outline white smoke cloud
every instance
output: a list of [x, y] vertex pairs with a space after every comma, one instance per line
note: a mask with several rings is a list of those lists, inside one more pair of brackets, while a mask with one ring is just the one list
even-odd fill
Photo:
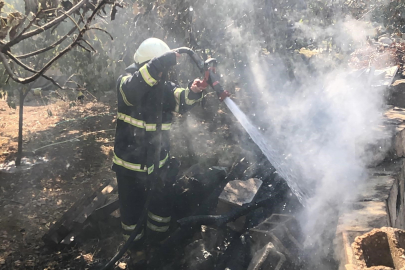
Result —
[[[267, 124], [265, 136], [267, 152], [270, 161], [290, 185], [302, 190], [306, 207], [300, 218], [306, 238], [306, 246], [310, 249], [317, 247], [321, 254], [312, 257], [313, 263], [319, 264], [330, 242], [325, 244], [324, 241], [332, 241], [325, 236], [333, 236], [336, 229], [336, 220], [339, 214], [345, 211], [346, 203], [355, 200], [359, 189], [367, 178], [367, 166], [364, 162], [371, 153], [366, 151], [367, 146], [388, 135], [375, 130], [383, 121], [382, 117], [384, 100], [383, 93], [372, 88], [367, 75], [359, 77], [348, 70], [346, 63], [341, 64], [333, 54], [322, 54], [310, 60], [311, 64], [307, 65], [301, 60], [293, 61], [292, 68], [299, 84], [288, 84], [289, 77], [279, 70], [285, 70], [284, 62], [271, 55], [268, 61], [258, 55], [254, 45], [250, 54], [251, 64], [251, 75], [256, 86], [252, 95], [257, 95], [256, 116], [253, 121]], [[297, 23], [298, 32], [301, 38], [321, 39], [327, 36], [333, 37], [335, 43], [345, 51], [364, 45], [367, 37], [374, 34], [369, 23], [347, 17], [326, 28], [316, 25], [305, 26]], [[234, 28], [231, 34], [237, 33], [238, 39], [245, 34]], [[314, 70], [309, 70], [310, 65]]]
[[[219, 50], [215, 56], [222, 57], [222, 65], [218, 68], [227, 74], [238, 74], [237, 68], [240, 61], [242, 67], [248, 66], [250, 77], [241, 77], [241, 86], [249, 80], [249, 89], [242, 89], [246, 93], [254, 97], [255, 103], [243, 104], [249, 111], [245, 111], [254, 123], [263, 131], [271, 162], [290, 185], [302, 190], [306, 207], [300, 218], [309, 247], [323, 243], [325, 235], [331, 235], [336, 228], [334, 222], [339, 213], [345, 212], [344, 203], [355, 199], [359, 186], [366, 181], [367, 170], [364, 157], [370, 154], [365, 150], [366, 146], [381, 138], [381, 134], [374, 130], [381, 123], [383, 99], [382, 93], [371, 88], [367, 78], [348, 75], [349, 71], [339, 55], [327, 51], [308, 60], [300, 54], [287, 52], [280, 56], [271, 53], [263, 57], [261, 47], [270, 44], [285, 49], [283, 31], [288, 30], [287, 24], [292, 20], [293, 39], [319, 42], [318, 46], [325, 49], [328, 45], [324, 41], [330, 38], [335, 46], [346, 52], [365, 44], [368, 36], [375, 35], [368, 21], [361, 21], [348, 17], [335, 17], [333, 24], [327, 24], [313, 17], [310, 23], [301, 20], [299, 12], [293, 12], [288, 16], [280, 17], [280, 25], [263, 25], [271, 21], [263, 17], [280, 15], [280, 11], [268, 1], [261, 7], [256, 7], [249, 0], [231, 1], [221, 1], [211, 0], [209, 5], [195, 2], [193, 9], [202, 19], [199, 23], [204, 26], [199, 30], [196, 22], [194, 31], [205, 30], [214, 38], [208, 42], [219, 45]], [[189, 128], [193, 138], [201, 138], [195, 142], [196, 148], [204, 148], [209, 152], [221, 145], [222, 140], [208, 146], [205, 142], [214, 138], [213, 133], [200, 137], [198, 128]], [[214, 9], [224, 11], [219, 18], [211, 19]], [[267, 29], [272, 35], [269, 41], [262, 32]], [[247, 59], [236, 60], [241, 55], [246, 55]], [[312, 259], [317, 260], [315, 254]]]

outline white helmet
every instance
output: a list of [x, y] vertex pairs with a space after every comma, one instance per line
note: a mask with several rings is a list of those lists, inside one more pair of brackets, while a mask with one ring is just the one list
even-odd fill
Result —
[[170, 49], [169, 46], [163, 41], [159, 39], [155, 38], [148, 38], [141, 43], [136, 52], [134, 55], [134, 60], [136, 64], [140, 64], [148, 61], [155, 57], [158, 57], [171, 50]]

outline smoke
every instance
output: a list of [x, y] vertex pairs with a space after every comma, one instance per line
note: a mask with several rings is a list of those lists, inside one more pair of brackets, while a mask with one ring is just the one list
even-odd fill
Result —
[[[286, 180], [291, 181], [305, 194], [305, 209], [299, 218], [307, 239], [306, 246], [310, 249], [317, 247], [311, 259], [317, 264], [324, 258], [322, 252], [330, 248], [329, 236], [335, 235], [337, 216], [347, 210], [346, 203], [355, 200], [358, 190], [367, 178], [367, 161], [371, 156], [366, 147], [385, 136], [375, 129], [382, 123], [384, 99], [382, 92], [372, 89], [367, 71], [362, 76], [347, 69], [347, 53], [366, 44], [368, 37], [375, 34], [370, 22], [341, 15], [342, 6], [307, 7], [305, 1], [220, 1], [194, 1], [193, 8], [187, 15], [193, 23], [192, 31], [200, 50], [216, 48], [214, 52], [210, 50], [209, 55], [218, 58], [221, 64], [219, 68], [229, 80], [238, 80], [246, 97], [236, 94], [237, 102], [265, 136], [266, 143], [274, 149], [273, 164], [278, 171], [288, 171]], [[209, 152], [219, 148], [225, 141], [216, 141], [207, 145], [206, 141], [212, 140], [213, 135], [202, 136], [194, 119], [188, 119], [189, 131], [194, 139], [193, 144], [196, 149], [203, 149]], [[319, 48], [313, 57], [288, 50], [298, 43], [309, 48], [313, 43]], [[318, 17], [317, 13], [330, 12], [330, 16]], [[173, 42], [173, 46], [185, 44]], [[329, 54], [332, 43], [334, 48]]]
[[[255, 102], [243, 105], [251, 108], [249, 114], [260, 129], [266, 130], [264, 134], [268, 145], [274, 149], [273, 164], [277, 170], [290, 172], [281, 175], [290, 179], [305, 195], [305, 210], [299, 217], [306, 239], [306, 248], [312, 252], [311, 262], [317, 269], [326, 269], [322, 262], [331, 252], [330, 248], [336, 229], [338, 215], [347, 210], [347, 203], [356, 199], [360, 187], [367, 179], [367, 165], [364, 161], [370, 158], [367, 146], [388, 135], [377, 131], [377, 127], [382, 124], [384, 99], [382, 92], [372, 88], [368, 71], [361, 73], [351, 72], [344, 61], [340, 61], [337, 55], [326, 53], [311, 58], [308, 63], [304, 57], [290, 55], [286, 61], [286, 56], [260, 56], [257, 52], [257, 39], [253, 39], [250, 31], [234, 27], [228, 30], [229, 40], [244, 40], [248, 49], [250, 85], [251, 96], [255, 96]], [[326, 27], [318, 24], [306, 25], [296, 22], [296, 39], [324, 40], [324, 37], [331, 37], [342, 51], [352, 50], [366, 43], [367, 37], [374, 34], [369, 22], [363, 22], [346, 17]]]
[[383, 97], [376, 91], [370, 88], [366, 78], [358, 78], [347, 75], [347, 70], [338, 68], [311, 78], [315, 83], [311, 86], [306, 86], [298, 91], [300, 95], [282, 97], [289, 100], [288, 106], [277, 106], [277, 101], [272, 104], [273, 110], [277, 110], [278, 114], [268, 114], [272, 121], [276, 122], [274, 132], [268, 135], [268, 142], [276, 141], [282, 148], [289, 161], [286, 165], [294, 170], [300, 186], [311, 190], [301, 221], [309, 245], [329, 245], [325, 242], [325, 234], [333, 235], [335, 228], [335, 224], [338, 213], [342, 213], [347, 202], [355, 199], [359, 187], [366, 179], [366, 165], [362, 156], [369, 154], [361, 149], [374, 142], [380, 135], [373, 130], [382, 122], [381, 114]]

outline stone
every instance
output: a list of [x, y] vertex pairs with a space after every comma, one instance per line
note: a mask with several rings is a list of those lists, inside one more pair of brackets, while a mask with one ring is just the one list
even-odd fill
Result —
[[355, 260], [354, 264], [361, 269], [375, 269], [375, 267], [385, 267], [389, 269], [403, 269], [405, 266], [405, 230], [396, 229], [391, 227], [381, 227], [383, 228], [373, 230], [361, 236], [356, 237], [355, 242], [351, 245], [354, 253]]

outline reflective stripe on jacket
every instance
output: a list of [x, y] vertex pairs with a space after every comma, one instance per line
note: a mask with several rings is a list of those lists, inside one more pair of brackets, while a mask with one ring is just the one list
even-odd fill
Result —
[[[157, 107], [156, 100], [159, 88], [159, 68], [165, 65], [158, 63], [160, 58], [154, 58], [149, 63], [144, 65], [132, 75], [121, 76], [117, 82], [117, 89], [118, 107], [113, 164], [113, 170], [117, 172], [119, 171], [127, 174], [140, 173], [150, 173], [154, 171], [153, 160], [154, 146], [153, 142], [157, 128], [156, 122], [157, 116]], [[187, 88], [181, 88], [170, 82], [165, 82], [163, 97], [162, 128], [161, 158], [159, 167], [163, 167], [168, 159], [170, 146], [169, 137], [169, 133], [173, 116], [173, 112], [184, 113], [197, 103], [202, 100], [202, 93], [197, 94], [191, 91]]]

